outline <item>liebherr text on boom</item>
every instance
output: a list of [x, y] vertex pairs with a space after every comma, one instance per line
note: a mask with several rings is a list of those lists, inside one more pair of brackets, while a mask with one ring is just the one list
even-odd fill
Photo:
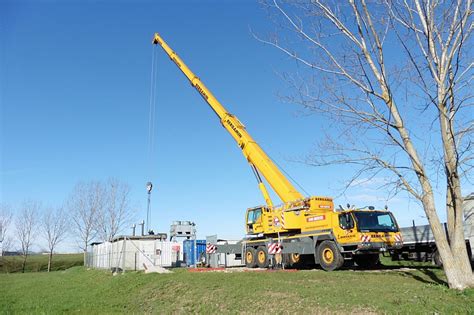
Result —
[[[275, 249], [283, 255], [284, 261], [287, 265], [297, 265], [304, 261], [319, 264], [326, 270], [333, 270], [341, 267], [345, 260], [354, 260], [360, 265], [370, 265], [378, 262], [379, 252], [401, 246], [401, 239], [396, 221], [390, 211], [367, 209], [345, 209], [335, 210], [332, 198], [314, 196], [305, 198], [291, 183], [250, 135], [237, 117], [229, 113], [195, 74], [187, 66], [183, 61], [158, 34], [154, 35], [153, 44], [160, 45], [172, 60], [218, 116], [222, 125], [235, 140], [254, 171], [261, 191], [266, 202], [266, 206], [260, 206], [248, 209], [246, 215], [246, 229], [248, 237], [238, 245], [217, 247], [218, 252], [234, 253], [243, 255], [247, 267], [268, 267], [270, 263], [270, 256]], [[274, 206], [260, 175], [264, 177], [270, 186], [283, 202], [281, 206]]]

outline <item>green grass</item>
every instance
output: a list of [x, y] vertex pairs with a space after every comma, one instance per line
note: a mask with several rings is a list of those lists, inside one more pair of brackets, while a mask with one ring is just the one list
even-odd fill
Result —
[[410, 264], [408, 268], [401, 268], [395, 263], [383, 270], [365, 271], [344, 270], [333, 272], [326, 272], [319, 270], [308, 270], [293, 272], [214, 272], [192, 273], [184, 269], [176, 270], [170, 274], [147, 274], [131, 272], [114, 276], [109, 272], [76, 267], [63, 271], [48, 273], [0, 274], [0, 313], [106, 313], [266, 313], [349, 313], [376, 313], [407, 314], [446, 313], [467, 314], [474, 311], [474, 290], [459, 292], [447, 289], [441, 269], [421, 264]]
[[[76, 266], [83, 266], [83, 254], [54, 254], [52, 262], [52, 271], [63, 270]], [[0, 273], [14, 273], [22, 271], [22, 267], [23, 257], [19, 256], [5, 256], [0, 258]], [[47, 271], [48, 259], [48, 255], [32, 255], [27, 257], [27, 262], [25, 268], [25, 272], [30, 272]]]

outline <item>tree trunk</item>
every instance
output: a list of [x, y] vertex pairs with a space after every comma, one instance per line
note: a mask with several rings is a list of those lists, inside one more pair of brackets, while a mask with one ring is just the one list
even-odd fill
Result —
[[22, 273], [26, 272], [25, 271], [27, 258], [28, 254], [25, 254], [24, 257], [22, 264]]
[[83, 265], [86, 266], [87, 266], [87, 253], [88, 245], [86, 241], [85, 243], [83, 255]]
[[[463, 290], [473, 285], [472, 278], [472, 270], [466, 271], [463, 265], [463, 257], [456, 256], [456, 254], [453, 247], [449, 245], [448, 241], [438, 217], [435, 208], [433, 192], [430, 189], [423, 197], [422, 202], [436, 242], [437, 249], [443, 262], [443, 266], [447, 279], [449, 287], [454, 289]], [[464, 246], [464, 251], [466, 251], [465, 243]]]
[[[465, 258], [454, 255], [458, 252], [453, 252], [452, 248], [456, 248], [462, 253], [462, 249], [458, 246], [451, 248], [447, 238], [436, 211], [433, 192], [431, 184], [425, 175], [426, 173], [423, 168], [419, 158], [408, 133], [403, 126], [403, 121], [399, 114], [396, 106], [392, 106], [391, 100], [387, 98], [387, 103], [393, 114], [394, 120], [399, 123], [398, 129], [407, 150], [410, 156], [413, 167], [417, 172], [419, 181], [422, 187], [423, 193], [421, 200], [435, 239], [438, 251], [443, 262], [443, 266], [448, 282], [449, 287], [462, 290], [470, 286], [472, 271], [466, 272], [464, 265], [461, 261]], [[462, 234], [462, 217], [461, 220], [461, 228], [455, 224], [453, 228], [456, 242], [458, 245], [459, 230]], [[455, 209], [455, 215], [458, 214], [458, 209]], [[452, 202], [456, 202], [455, 197]], [[467, 259], [467, 251], [465, 256]]]
[[53, 254], [53, 250], [51, 250], [49, 254], [48, 263], [48, 272], [52, 271], [51, 270], [51, 267]]
[[[438, 105], [440, 125], [440, 129], [443, 146], [443, 154], [446, 178], [447, 179], [446, 198], [447, 222], [451, 254], [454, 261], [452, 267], [457, 269], [459, 273], [459, 281], [467, 287], [474, 285], [474, 281], [470, 261], [465, 242], [463, 220], [463, 201], [461, 189], [461, 184], [458, 172], [459, 157], [457, 156], [452, 117], [454, 116], [453, 109], [449, 110], [446, 107], [444, 86], [438, 86], [438, 97], [440, 101]], [[446, 264], [443, 264], [446, 272]]]
[[448, 238], [451, 244], [452, 240], [453, 242], [453, 237], [455, 233], [455, 215], [454, 210], [455, 208], [453, 202], [452, 193], [450, 189], [446, 189], [446, 210], [447, 226]]
[[473, 286], [474, 284], [474, 280], [470, 260], [467, 249], [465, 239], [464, 231], [463, 212], [462, 208], [463, 200], [460, 187], [459, 178], [456, 176], [454, 176], [452, 181], [453, 185], [452, 189], [454, 193], [452, 193], [453, 197], [454, 213], [454, 234], [451, 238], [451, 248], [453, 256], [457, 261], [459, 265], [459, 269], [462, 274], [466, 276], [466, 281], [468, 281], [468, 285]]

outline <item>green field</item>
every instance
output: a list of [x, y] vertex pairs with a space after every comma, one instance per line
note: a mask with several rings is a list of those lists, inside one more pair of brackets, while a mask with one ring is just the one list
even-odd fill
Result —
[[[54, 254], [52, 264], [51, 271], [64, 270], [76, 266], [83, 266], [83, 254]], [[22, 264], [23, 258], [20, 256], [7, 256], [3, 257], [0, 257], [0, 273], [13, 273], [22, 271]], [[32, 255], [28, 257], [27, 262], [25, 267], [25, 271], [30, 272], [47, 271], [48, 261], [48, 255]]]
[[319, 270], [306, 270], [294, 272], [277, 271], [245, 272], [190, 272], [185, 269], [176, 269], [170, 274], [146, 274], [139, 272], [128, 272], [114, 276], [109, 271], [87, 270], [83, 267], [74, 267], [64, 271], [0, 274], [0, 313], [83, 313], [222, 313], [317, 313], [326, 312], [347, 313], [447, 313], [468, 314], [474, 311], [474, 290], [467, 290], [461, 293], [447, 289], [442, 271], [431, 266], [416, 264], [408, 268], [399, 266], [388, 266], [381, 270], [364, 271], [360, 270], [345, 270], [333, 272], [326, 272]]

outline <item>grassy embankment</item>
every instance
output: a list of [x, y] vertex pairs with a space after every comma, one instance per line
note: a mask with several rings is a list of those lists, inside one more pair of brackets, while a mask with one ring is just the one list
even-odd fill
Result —
[[[63, 270], [76, 266], [83, 266], [83, 254], [53, 254], [52, 271]], [[0, 273], [14, 273], [22, 271], [22, 267], [23, 257], [19, 256], [5, 256], [0, 258]], [[28, 257], [25, 269], [26, 272], [30, 272], [47, 271], [48, 261], [48, 255], [32, 255]]]
[[61, 313], [65, 312], [84, 313], [222, 313], [316, 313], [320, 312], [393, 313], [413, 314], [420, 313], [471, 313], [474, 308], [474, 289], [460, 293], [446, 288], [442, 270], [427, 265], [415, 264], [408, 269], [397, 266], [387, 267], [383, 270], [365, 271], [344, 270], [330, 273], [319, 270], [307, 270], [295, 272], [213, 272], [193, 273], [181, 268], [170, 274], [146, 274], [134, 272], [113, 276], [108, 272], [75, 267], [64, 271], [32, 273], [0, 274], [0, 313]]

